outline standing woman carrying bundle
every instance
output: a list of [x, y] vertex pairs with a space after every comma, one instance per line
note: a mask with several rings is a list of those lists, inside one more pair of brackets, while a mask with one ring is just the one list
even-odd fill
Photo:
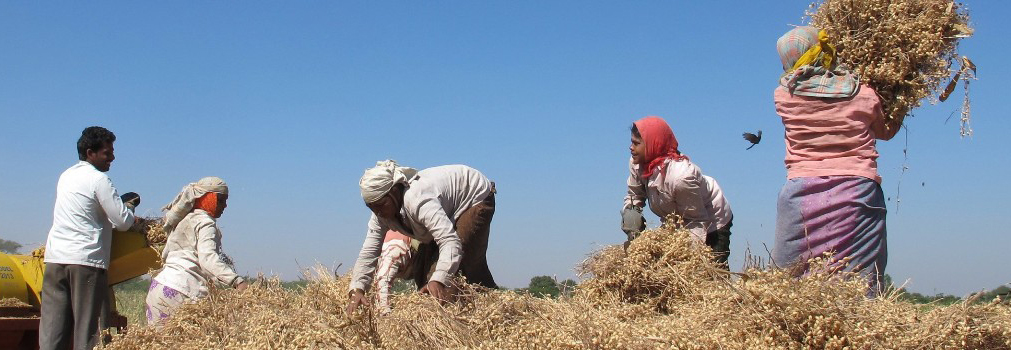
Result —
[[777, 224], [773, 258], [775, 265], [782, 267], [796, 267], [796, 274], [806, 273], [809, 259], [828, 252], [833, 252], [833, 260], [850, 259], [845, 269], [859, 273], [869, 280], [869, 296], [877, 295], [880, 290], [887, 258], [885, 217], [886, 209], [877, 168], [875, 139], [889, 140], [895, 135], [902, 123], [902, 117], [886, 122], [879, 97], [872, 87], [860, 83], [854, 74], [833, 62], [834, 50], [826, 33], [812, 27], [797, 27], [778, 39], [777, 48], [785, 71], [774, 93], [775, 107], [785, 127], [787, 181], [779, 195]]
[[163, 208], [166, 212], [164, 229], [168, 236], [166, 244], [162, 254], [163, 268], [153, 279], [146, 299], [146, 313], [148, 324], [155, 324], [169, 317], [177, 307], [186, 302], [203, 298], [207, 295], [210, 284], [216, 282], [242, 290], [247, 287], [243, 279], [237, 275], [231, 261], [221, 250], [221, 233], [216, 224], [216, 219], [220, 217], [227, 206], [228, 190], [227, 184], [221, 179], [216, 177], [205, 177], [197, 182], [186, 185], [170, 204]]

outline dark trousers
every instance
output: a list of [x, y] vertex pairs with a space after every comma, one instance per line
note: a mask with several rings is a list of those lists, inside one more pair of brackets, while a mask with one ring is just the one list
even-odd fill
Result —
[[712, 232], [708, 233], [705, 241], [706, 245], [710, 247], [714, 254], [714, 261], [725, 269], [729, 269], [727, 262], [730, 254], [730, 239], [732, 223], [732, 219], [726, 225]]
[[[495, 210], [495, 194], [494, 190], [486, 199], [465, 211], [455, 223], [455, 229], [460, 238], [463, 249], [459, 270], [469, 283], [474, 283], [494, 290], [497, 286], [489, 269], [486, 258], [490, 226]], [[423, 268], [418, 268], [415, 274], [415, 281], [419, 289], [426, 284], [438, 260], [438, 245], [433, 241], [419, 245], [418, 257], [415, 263], [420, 263]]]
[[75, 349], [93, 349], [99, 339], [98, 332], [105, 328], [106, 317], [100, 317], [103, 311], [108, 309], [105, 305], [108, 301], [108, 290], [107, 273], [105, 269], [81, 265], [46, 263], [41, 299], [41, 312], [39, 344], [41, 350], [69, 349], [72, 343]]

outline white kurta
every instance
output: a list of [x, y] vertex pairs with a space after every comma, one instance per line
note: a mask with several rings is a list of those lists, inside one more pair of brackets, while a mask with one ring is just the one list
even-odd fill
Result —
[[125, 206], [108, 176], [86, 161], [80, 161], [62, 173], [58, 181], [52, 228], [49, 233], [46, 245], [45, 263], [73, 264], [96, 267], [104, 269], [108, 268], [111, 252], [112, 229], [121, 230], [128, 230], [135, 221], [134, 213]]

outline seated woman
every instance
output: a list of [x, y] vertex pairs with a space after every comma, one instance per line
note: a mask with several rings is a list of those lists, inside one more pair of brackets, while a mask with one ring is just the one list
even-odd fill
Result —
[[629, 164], [628, 192], [625, 198], [622, 216], [622, 228], [631, 239], [646, 227], [641, 211], [647, 200], [652, 211], [663, 220], [672, 214], [680, 217], [694, 238], [710, 247], [715, 254], [714, 260], [725, 268], [730, 251], [730, 238], [733, 215], [729, 203], [724, 196], [718, 183], [711, 177], [703, 175], [700, 168], [678, 150], [678, 143], [671, 128], [663, 119], [656, 117], [646, 117], [635, 122], [631, 129], [631, 158]]
[[236, 274], [231, 261], [221, 250], [221, 233], [216, 224], [216, 219], [220, 217], [227, 205], [228, 187], [224, 181], [216, 177], [205, 177], [197, 182], [186, 185], [170, 204], [163, 208], [166, 212], [164, 229], [168, 236], [166, 244], [162, 254], [163, 268], [152, 280], [146, 300], [146, 313], [148, 324], [155, 324], [169, 317], [178, 306], [185, 302], [196, 300], [207, 296], [210, 283], [216, 282], [242, 290], [246, 288], [244, 280]]
[[827, 33], [812, 27], [798, 27], [783, 35], [776, 44], [785, 73], [774, 93], [775, 107], [785, 127], [787, 181], [779, 194], [773, 264], [782, 267], [794, 267], [797, 275], [806, 273], [808, 259], [831, 251], [834, 260], [850, 259], [845, 270], [858, 272], [869, 280], [869, 295], [873, 296], [880, 290], [887, 258], [886, 231], [885, 221], [886, 209], [877, 168], [876, 139], [889, 140], [896, 134], [902, 123], [902, 117], [889, 122], [885, 120], [878, 95], [870, 86], [861, 85], [854, 74], [833, 62], [834, 49], [828, 42]]

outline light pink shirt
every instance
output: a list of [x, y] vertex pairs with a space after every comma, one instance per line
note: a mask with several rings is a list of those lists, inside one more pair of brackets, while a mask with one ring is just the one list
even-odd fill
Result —
[[876, 139], [889, 140], [900, 129], [896, 126], [886, 130], [880, 99], [872, 88], [866, 85], [861, 85], [859, 92], [851, 98], [821, 98], [792, 95], [782, 86], [775, 90], [774, 99], [777, 113], [781, 116], [785, 129], [786, 158], [787, 178], [847, 175], [865, 177], [880, 183], [881, 179], [877, 171]]
[[643, 180], [638, 166], [631, 157], [629, 163], [628, 191], [624, 201], [624, 208], [632, 206], [643, 207], [647, 199], [652, 212], [663, 220], [669, 215], [673, 214], [681, 216], [685, 226], [696, 240], [705, 241], [707, 234], [725, 226], [732, 220], [733, 214], [729, 204], [716, 180], [703, 174], [697, 165], [689, 160], [678, 161], [666, 160], [662, 166], [667, 168], [662, 177], [660, 170], [654, 171], [648, 180]]

